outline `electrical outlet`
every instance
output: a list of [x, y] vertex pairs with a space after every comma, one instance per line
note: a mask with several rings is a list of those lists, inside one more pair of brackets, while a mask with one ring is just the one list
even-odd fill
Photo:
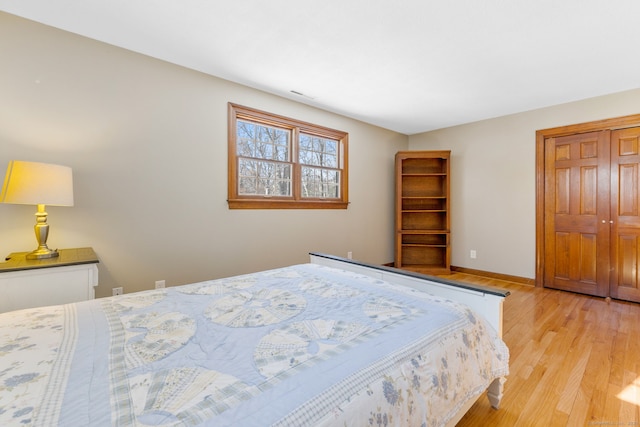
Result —
[[155, 281], [155, 289], [160, 289], [165, 288], [165, 280], [159, 280]]
[[477, 254], [476, 250], [470, 250], [470, 257], [471, 259], [475, 259], [477, 258]]
[[348, 251], [347, 253], [347, 257], [348, 259], [352, 259], [352, 251]]
[[123, 293], [123, 287], [114, 287], [116, 288], [112, 288], [112, 294], [113, 296], [122, 295]]

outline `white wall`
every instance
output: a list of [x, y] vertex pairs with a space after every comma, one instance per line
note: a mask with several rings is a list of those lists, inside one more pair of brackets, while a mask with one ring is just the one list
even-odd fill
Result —
[[[436, 149], [452, 149], [452, 264], [457, 266], [529, 278], [535, 277], [535, 131], [544, 129], [640, 113], [640, 89], [634, 90], [458, 126], [410, 136], [408, 149], [415, 150]], [[471, 249], [477, 250], [477, 259], [470, 259], [469, 253]]]
[[[92, 246], [100, 258], [100, 283], [97, 296], [110, 295], [112, 287], [123, 286], [126, 292], [152, 288], [155, 280], [165, 279], [170, 286], [308, 261], [308, 251], [320, 251], [344, 256], [351, 250], [355, 258], [379, 264], [393, 260], [393, 157], [396, 151], [407, 149], [408, 137], [98, 42], [0, 12], [0, 177], [11, 159], [56, 163], [71, 166], [74, 173], [75, 207], [47, 207], [51, 229], [48, 244], [53, 248]], [[232, 102], [349, 132], [350, 205], [347, 210], [228, 210], [227, 205], [227, 102]], [[35, 207], [0, 204], [0, 255], [36, 249], [33, 230]]]

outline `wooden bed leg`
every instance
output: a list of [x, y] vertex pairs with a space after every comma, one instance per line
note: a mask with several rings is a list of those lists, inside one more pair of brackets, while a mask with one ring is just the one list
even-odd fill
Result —
[[500, 402], [503, 396], [504, 383], [507, 379], [504, 377], [500, 377], [495, 379], [488, 387], [487, 395], [491, 404], [494, 409], [499, 409]]

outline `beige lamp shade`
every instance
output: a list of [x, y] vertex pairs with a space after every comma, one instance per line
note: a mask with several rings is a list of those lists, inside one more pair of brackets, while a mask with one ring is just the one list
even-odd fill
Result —
[[74, 206], [73, 190], [72, 169], [66, 166], [34, 162], [18, 161], [14, 160], [9, 162], [0, 198], [0, 203], [60, 206]]

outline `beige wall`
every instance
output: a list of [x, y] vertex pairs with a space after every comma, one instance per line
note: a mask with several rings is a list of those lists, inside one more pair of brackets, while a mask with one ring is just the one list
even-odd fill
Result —
[[[124, 286], [126, 292], [152, 288], [155, 280], [165, 279], [169, 286], [307, 261], [307, 252], [314, 250], [343, 255], [352, 250], [355, 258], [379, 264], [393, 260], [393, 156], [397, 150], [452, 149], [453, 265], [534, 278], [535, 250], [535, 130], [640, 113], [640, 90], [631, 91], [478, 122], [407, 137], [216, 78], [5, 14], [0, 12], [0, 177], [11, 159], [67, 164], [74, 169], [76, 205], [72, 208], [48, 207], [51, 228], [50, 246], [58, 248], [92, 246], [101, 258], [99, 296], [109, 295], [113, 286]], [[350, 134], [350, 205], [347, 211], [301, 211], [229, 210], [226, 204], [226, 125], [228, 101], [346, 131]], [[33, 228], [35, 207], [0, 204], [0, 255], [36, 248]], [[470, 249], [477, 250], [478, 259], [469, 259]]]
[[[452, 265], [530, 278], [535, 277], [535, 134], [536, 130], [640, 113], [640, 89], [497, 118], [410, 136], [409, 145], [410, 150], [437, 149], [452, 149]], [[470, 259], [469, 254], [472, 249], [477, 250], [477, 259]]]
[[[98, 42], [8, 15], [0, 12], [0, 177], [11, 159], [59, 163], [74, 168], [75, 207], [49, 207], [50, 248], [93, 246], [101, 260], [98, 296], [110, 295], [112, 287], [123, 286], [126, 292], [152, 288], [155, 280], [165, 279], [170, 286], [308, 261], [308, 251], [320, 251], [344, 256], [351, 250], [355, 258], [379, 264], [393, 260], [393, 153], [407, 148], [408, 137]], [[227, 165], [227, 102], [241, 104], [348, 132], [350, 136], [350, 207], [346, 210], [228, 210], [226, 201]], [[0, 254], [33, 250], [36, 245], [33, 230], [35, 207], [0, 204]]]

